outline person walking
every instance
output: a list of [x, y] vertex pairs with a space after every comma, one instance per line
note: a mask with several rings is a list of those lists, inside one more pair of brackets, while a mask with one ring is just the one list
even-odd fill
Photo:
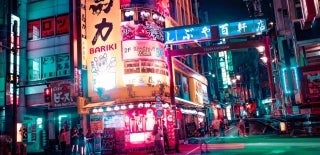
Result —
[[245, 123], [242, 117], [239, 118], [238, 126], [238, 130], [239, 136], [247, 136], [245, 133]]
[[167, 129], [165, 125], [165, 121], [163, 121], [163, 133], [164, 145], [165, 149], [169, 149], [169, 142]]
[[74, 127], [71, 133], [71, 148], [72, 146], [71, 151], [73, 153], [77, 153], [78, 151], [79, 136], [78, 135], [78, 130], [75, 126], [75, 129]]
[[78, 142], [79, 150], [79, 155], [84, 155], [85, 143], [85, 137], [83, 131], [82, 127], [81, 129], [80, 127], [78, 135], [79, 143]]
[[162, 154], [160, 155], [165, 155], [164, 147], [162, 143], [161, 138], [163, 135], [161, 129], [159, 129], [159, 125], [158, 124], [154, 124], [153, 131], [152, 130], [152, 135], [154, 135], [154, 140], [155, 138], [154, 144], [155, 142], [156, 155], [158, 151], [160, 153]]
[[220, 128], [220, 136], [224, 137], [225, 135], [225, 125], [223, 119], [221, 119], [219, 120], [220, 126], [219, 124]]
[[[206, 131], [205, 126], [203, 122], [202, 123], [201, 121], [200, 126], [198, 130], [199, 136], [199, 141], [201, 153], [204, 153], [209, 152], [208, 149], [208, 144], [205, 139], [206, 137]], [[202, 146], [204, 143], [206, 151], [203, 150]]]
[[63, 127], [60, 131], [59, 136], [59, 143], [62, 154], [62, 155], [66, 155], [66, 146], [67, 138], [67, 134], [64, 128]]
[[91, 131], [91, 129], [88, 129], [86, 136], [86, 154], [91, 155], [95, 154], [93, 152], [94, 137], [94, 135]]
[[219, 135], [220, 126], [220, 122], [219, 119], [214, 119], [212, 123], [213, 131], [213, 133], [215, 137], [219, 137], [220, 133]]

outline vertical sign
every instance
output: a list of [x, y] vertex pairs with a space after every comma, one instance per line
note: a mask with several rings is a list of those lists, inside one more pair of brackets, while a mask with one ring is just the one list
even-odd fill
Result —
[[86, 57], [88, 76], [88, 97], [97, 97], [104, 94], [104, 92], [115, 88], [118, 86], [122, 87], [124, 86], [122, 78], [123, 72], [123, 64], [121, 60], [121, 32], [120, 30], [121, 18], [120, 1], [116, 0], [110, 0], [109, 2], [99, 1], [86, 1], [85, 19], [85, 23], [86, 45]]
[[[20, 18], [12, 14], [11, 17], [11, 27], [12, 29], [14, 24], [14, 21], [17, 21], [17, 48], [16, 53], [17, 61], [15, 63], [17, 64], [14, 64], [14, 55], [12, 51], [10, 51], [10, 71], [9, 69], [10, 77], [12, 78], [11, 74], [12, 75], [19, 75], [19, 63], [20, 65], [19, 59], [20, 61], [19, 56], [20, 38]], [[9, 98], [7, 103], [11, 105], [13, 104], [13, 83], [10, 83], [9, 89], [10, 91]], [[12, 44], [10, 45], [11, 49], [14, 48], [14, 34], [13, 29], [12, 30], [11, 28], [11, 42]], [[17, 105], [19, 102], [19, 93], [17, 88]], [[17, 73], [14, 73], [14, 67], [17, 67]]]

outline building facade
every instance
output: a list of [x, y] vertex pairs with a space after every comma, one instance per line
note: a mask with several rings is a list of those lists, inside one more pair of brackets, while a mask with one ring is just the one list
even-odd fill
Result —
[[[21, 35], [19, 39], [19, 60], [17, 64], [19, 72], [18, 95], [18, 117], [17, 122], [27, 129], [27, 136], [20, 140], [27, 145], [27, 152], [39, 152], [50, 146], [57, 145], [58, 132], [63, 128], [67, 129], [69, 136], [72, 128], [83, 128], [85, 132], [90, 128], [95, 132], [100, 133], [100, 147], [97, 151], [129, 151], [140, 147], [148, 150], [152, 144], [151, 131], [155, 123], [165, 125], [169, 131], [169, 145], [173, 149], [179, 140], [187, 137], [186, 124], [204, 121], [203, 105], [209, 103], [206, 93], [206, 78], [197, 73], [197, 57], [189, 56], [181, 59], [175, 58], [173, 62], [176, 100], [177, 108], [173, 110], [170, 98], [169, 85], [169, 75], [167, 65], [163, 28], [197, 23], [197, 1], [184, 0], [178, 1], [173, 0], [165, 1], [158, 0], [142, 1], [111, 0], [107, 2], [90, 0], [72, 0], [66, 1], [52, 0], [26, 0], [11, 4], [18, 10], [13, 15], [14, 20], [20, 19], [19, 30]], [[8, 117], [11, 111], [12, 94], [8, 93], [12, 86], [2, 75], [1, 82], [3, 103], [7, 104], [2, 119], [2, 127], [4, 132], [15, 132], [3, 124], [11, 121]], [[1, 38], [7, 38], [11, 33], [8, 24], [9, 20], [1, 24], [7, 33], [1, 33]], [[51, 101], [45, 103], [44, 96], [44, 88], [51, 88]], [[4, 75], [10, 70], [10, 62], [0, 61], [7, 69]], [[115, 140], [115, 145], [110, 146], [103, 142]], [[3, 20], [8, 17], [1, 16]], [[11, 42], [6, 42], [6, 47]], [[66, 144], [70, 144], [70, 138]]]
[[302, 0], [300, 1], [274, 1], [274, 7], [277, 25], [276, 26], [278, 50], [274, 55], [275, 61], [274, 67], [279, 71], [275, 72], [275, 76], [278, 81], [278, 92], [276, 96], [282, 102], [278, 106], [282, 114], [319, 114], [319, 104], [320, 100], [319, 95], [319, 50], [319, 39], [320, 35], [319, 30], [319, 0]]

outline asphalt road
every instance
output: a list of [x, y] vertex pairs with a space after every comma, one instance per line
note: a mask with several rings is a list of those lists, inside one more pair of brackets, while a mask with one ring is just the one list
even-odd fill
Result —
[[[208, 143], [208, 153], [203, 153], [210, 155], [316, 155], [320, 154], [320, 137], [293, 137], [271, 136], [264, 136], [258, 135], [260, 136], [236, 137], [229, 137], [219, 138], [211, 137], [207, 138]], [[197, 155], [201, 154], [199, 144], [181, 144], [180, 149], [181, 153], [175, 153], [178, 155]], [[205, 146], [202, 147], [205, 148]]]

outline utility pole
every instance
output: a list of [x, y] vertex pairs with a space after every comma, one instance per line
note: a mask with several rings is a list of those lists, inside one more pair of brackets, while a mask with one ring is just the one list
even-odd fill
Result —
[[275, 105], [275, 88], [273, 80], [272, 67], [271, 61], [272, 61], [271, 51], [270, 47], [271, 43], [270, 38], [269, 36], [265, 36], [264, 39], [265, 50], [265, 54], [268, 59], [266, 63], [267, 67], [268, 79], [270, 92], [271, 102], [271, 111], [272, 115], [275, 115], [277, 113]]
[[17, 145], [17, 48], [18, 44], [17, 39], [17, 21], [15, 20], [13, 24], [13, 32], [14, 38], [13, 43], [14, 45], [11, 51], [10, 52], [12, 53], [13, 57], [13, 71], [12, 75], [13, 81], [12, 79], [13, 87], [13, 109], [12, 115], [13, 113], [12, 122], [12, 131], [13, 129], [12, 136], [12, 155], [16, 155]]

